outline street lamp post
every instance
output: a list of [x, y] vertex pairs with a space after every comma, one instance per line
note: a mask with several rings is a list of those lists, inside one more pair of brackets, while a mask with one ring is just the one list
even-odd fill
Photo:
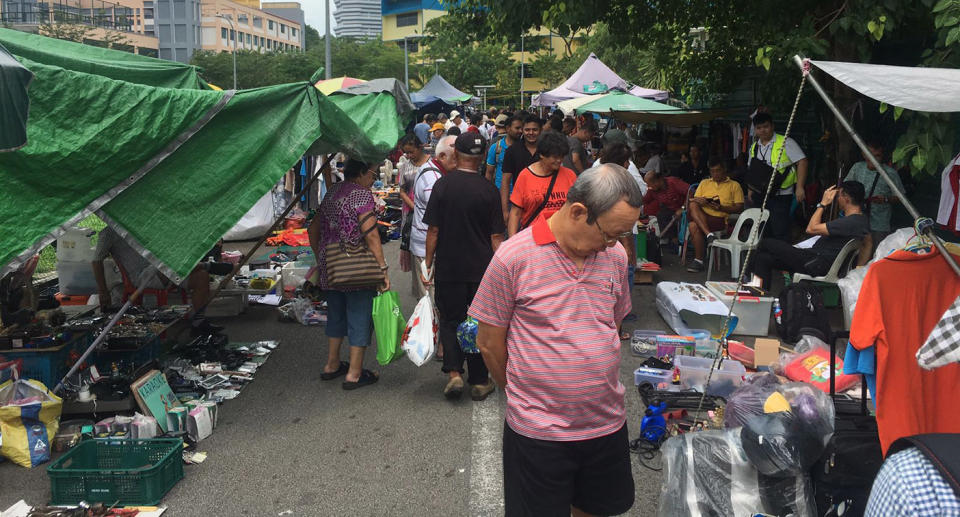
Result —
[[331, 79], [332, 75], [331, 42], [330, 13], [330, 0], [325, 0], [325, 79]]
[[237, 64], [236, 60], [237, 52], [237, 40], [238, 34], [235, 28], [232, 20], [226, 16], [222, 14], [218, 14], [217, 17], [227, 21], [230, 25], [233, 36], [233, 89], [236, 90], [237, 88]]
[[435, 75], [439, 75], [439, 64], [447, 61], [443, 58], [439, 58], [435, 60]]
[[404, 58], [404, 82], [405, 90], [409, 93], [409, 81], [408, 58], [408, 40], [413, 39], [418, 39], [423, 36], [414, 34], [415, 35], [403, 36]]

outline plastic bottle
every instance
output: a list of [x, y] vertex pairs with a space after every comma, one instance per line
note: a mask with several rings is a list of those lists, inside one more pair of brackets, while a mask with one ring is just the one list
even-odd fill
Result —
[[782, 309], [779, 302], [779, 298], [774, 298], [773, 305], [773, 311], [775, 319], [778, 325], [782, 323]]

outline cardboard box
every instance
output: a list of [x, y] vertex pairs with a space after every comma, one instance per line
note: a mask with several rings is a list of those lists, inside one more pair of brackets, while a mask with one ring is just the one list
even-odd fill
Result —
[[634, 285], [644, 285], [653, 284], [653, 272], [647, 271], [642, 271], [636, 270], [634, 274]]
[[780, 343], [778, 339], [762, 338], [757, 338], [754, 344], [754, 367], [768, 366], [773, 363], [779, 361], [780, 347]]

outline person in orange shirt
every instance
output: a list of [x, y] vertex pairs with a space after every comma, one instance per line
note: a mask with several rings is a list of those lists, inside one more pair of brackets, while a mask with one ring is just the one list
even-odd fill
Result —
[[562, 166], [562, 162], [569, 152], [570, 147], [565, 136], [558, 132], [543, 132], [537, 142], [537, 152], [540, 159], [521, 171], [515, 183], [510, 199], [511, 206], [508, 224], [508, 237], [529, 226], [540, 217], [547, 219], [563, 206], [569, 189], [577, 179], [577, 175], [570, 169]]

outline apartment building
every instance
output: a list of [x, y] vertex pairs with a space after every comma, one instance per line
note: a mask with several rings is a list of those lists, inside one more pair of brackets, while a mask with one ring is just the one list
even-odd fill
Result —
[[302, 51], [303, 23], [278, 16], [262, 10], [229, 0], [204, 0], [200, 20], [200, 41], [202, 50], [232, 51], [235, 47], [239, 50], [272, 51]]

